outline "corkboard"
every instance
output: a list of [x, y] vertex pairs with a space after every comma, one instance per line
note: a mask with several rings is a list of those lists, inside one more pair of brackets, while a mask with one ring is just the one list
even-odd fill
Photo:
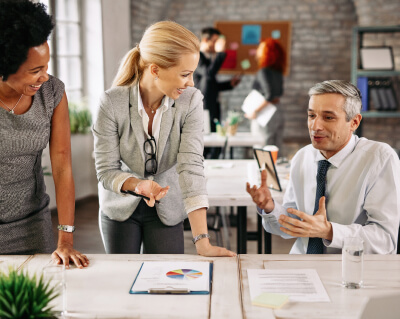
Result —
[[291, 21], [216, 21], [215, 26], [226, 38], [226, 50], [227, 56], [219, 73], [226, 74], [236, 74], [238, 73], [253, 74], [257, 72], [258, 68], [255, 58], [255, 54], [259, 41], [269, 37], [275, 38], [283, 47], [286, 53], [286, 69], [283, 75], [288, 75], [290, 70], [291, 42]]

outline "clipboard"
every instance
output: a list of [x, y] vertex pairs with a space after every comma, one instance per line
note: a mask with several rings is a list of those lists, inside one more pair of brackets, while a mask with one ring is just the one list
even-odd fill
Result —
[[258, 165], [261, 170], [265, 163], [265, 168], [267, 171], [267, 186], [272, 189], [279, 191], [283, 191], [282, 190], [279, 179], [273, 159], [270, 151], [261, 149], [259, 148], [254, 148], [253, 151], [254, 151], [254, 155], [257, 161]]
[[162, 262], [150, 261], [148, 262], [143, 262], [129, 291], [130, 294], [190, 294], [197, 295], [201, 294], [205, 295], [210, 294], [212, 284], [213, 262]]

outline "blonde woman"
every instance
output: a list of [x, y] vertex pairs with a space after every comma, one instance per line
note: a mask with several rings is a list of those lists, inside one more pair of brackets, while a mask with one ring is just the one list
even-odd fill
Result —
[[[162, 254], [184, 253], [183, 234], [183, 220], [188, 216], [198, 254], [206, 256], [234, 256], [235, 254], [223, 248], [212, 246], [209, 241], [206, 219], [206, 211], [208, 204], [203, 164], [203, 110], [201, 93], [193, 87], [193, 75], [199, 60], [199, 41], [193, 33], [175, 22], [163, 21], [151, 25], [145, 32], [139, 44], [126, 54], [111, 89], [105, 92], [102, 98], [97, 120], [94, 126], [96, 167], [99, 186], [100, 215], [99, 222], [106, 253], [139, 253], [142, 242], [145, 253]], [[131, 191], [149, 198], [148, 200], [125, 194], [124, 191]]]

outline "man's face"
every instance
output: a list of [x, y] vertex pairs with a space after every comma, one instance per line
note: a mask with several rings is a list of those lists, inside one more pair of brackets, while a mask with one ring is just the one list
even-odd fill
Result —
[[203, 40], [205, 44], [205, 46], [204, 46], [207, 53], [215, 53], [215, 45], [218, 39], [219, 39], [219, 35], [215, 34], [213, 35], [212, 35], [210, 39], [208, 39], [204, 38]]
[[310, 98], [308, 110], [308, 127], [312, 145], [322, 153], [327, 159], [331, 157], [341, 150], [347, 144], [351, 137], [353, 132], [356, 130], [361, 120], [361, 116], [360, 113], [348, 122], [346, 120], [346, 114], [343, 108], [345, 101], [345, 97], [340, 94], [334, 93], [314, 95]]

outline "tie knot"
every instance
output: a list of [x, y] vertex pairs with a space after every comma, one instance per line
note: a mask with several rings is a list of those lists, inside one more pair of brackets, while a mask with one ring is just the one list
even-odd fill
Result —
[[318, 162], [318, 175], [322, 175], [325, 176], [330, 165], [330, 162], [326, 160], [322, 160]]

